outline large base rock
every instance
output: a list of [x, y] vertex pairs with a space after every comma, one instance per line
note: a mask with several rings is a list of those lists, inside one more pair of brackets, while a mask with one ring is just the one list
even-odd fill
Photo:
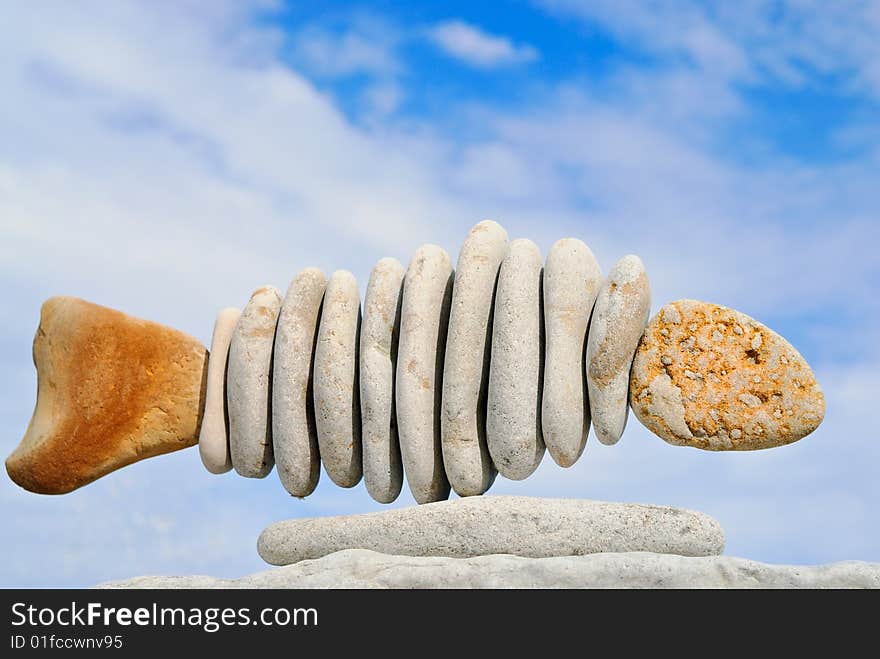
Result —
[[498, 554], [510, 554], [527, 557], [573, 556], [602, 552], [625, 552], [642, 551], [693, 556], [718, 555], [724, 550], [724, 534], [719, 522], [702, 513], [663, 506], [582, 500], [508, 496], [483, 496], [357, 515], [296, 519], [275, 523], [264, 530], [258, 541], [258, 552], [263, 559], [276, 566], [324, 556], [345, 549], [369, 549], [387, 554], [417, 556], [442, 556], [460, 558]]
[[541, 558], [525, 558], [506, 555], [494, 555], [463, 559], [436, 557], [393, 556], [360, 549], [337, 552], [316, 560], [309, 560], [236, 579], [222, 579], [204, 576], [164, 577], [141, 577], [103, 584], [103, 588], [650, 588], [880, 588], [880, 564], [852, 561], [819, 566], [796, 566], [774, 565], [726, 556], [690, 557], [642, 552], [622, 553], [602, 553], [580, 556]]

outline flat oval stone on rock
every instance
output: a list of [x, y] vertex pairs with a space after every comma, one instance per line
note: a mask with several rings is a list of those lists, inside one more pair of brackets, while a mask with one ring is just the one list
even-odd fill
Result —
[[566, 238], [558, 241], [552, 246], [545, 263], [543, 278], [543, 296], [546, 339], [541, 421], [544, 441], [553, 460], [562, 467], [571, 467], [584, 451], [590, 425], [590, 407], [587, 396], [584, 363], [588, 323], [602, 280], [600, 267], [589, 247], [581, 241], [573, 238]]
[[494, 221], [483, 221], [473, 227], [464, 242], [456, 266], [443, 373], [441, 435], [444, 463], [451, 486], [459, 496], [479, 495], [486, 491], [494, 480], [496, 472], [486, 442], [485, 422], [491, 345], [492, 313], [496, 282], [500, 265], [507, 251], [507, 232]]
[[637, 256], [629, 255], [619, 260], [611, 269], [598, 294], [592, 317], [585, 365], [594, 431], [602, 444], [613, 445], [621, 438], [627, 421], [630, 372], [634, 355], [650, 313], [650, 287], [642, 262]]
[[403, 475], [394, 402], [394, 374], [397, 361], [399, 316], [405, 270], [400, 262], [392, 258], [383, 258], [373, 267], [365, 295], [363, 319], [360, 338], [360, 363], [359, 380], [361, 403], [364, 478], [367, 491], [374, 500], [381, 503], [389, 503], [395, 500], [401, 491]]
[[271, 432], [270, 384], [272, 356], [276, 323], [281, 304], [281, 293], [273, 286], [265, 286], [254, 292], [237, 323], [230, 344], [227, 377], [227, 398], [229, 418], [230, 453], [233, 466], [238, 474], [246, 477], [264, 478], [274, 467]]
[[272, 399], [272, 428], [273, 446], [278, 476], [286, 490], [293, 496], [307, 497], [316, 487], [320, 473], [320, 459], [312, 399], [313, 354], [321, 306], [327, 282], [325, 275], [318, 268], [307, 268], [298, 274], [289, 285], [278, 317], [274, 352]]
[[227, 473], [232, 467], [229, 446], [226, 403], [226, 370], [230, 343], [234, 329], [241, 315], [241, 310], [231, 307], [222, 309], [218, 314], [214, 327], [208, 364], [205, 403], [199, 438], [199, 449], [201, 460], [208, 471], [215, 474]]
[[380, 512], [345, 516], [287, 520], [267, 526], [258, 539], [258, 553], [266, 561], [277, 566], [320, 557], [345, 549], [362, 548], [393, 555], [467, 557], [499, 554], [510, 554], [527, 557], [571, 556], [603, 552], [645, 551], [690, 556], [719, 555], [724, 549], [724, 532], [717, 521], [703, 513], [663, 506], [570, 499], [554, 499], [512, 496], [483, 496], [466, 498]]
[[498, 472], [513, 480], [524, 480], [538, 467], [545, 451], [540, 419], [544, 353], [544, 330], [541, 310], [542, 262], [539, 248], [531, 240], [519, 239], [511, 243], [499, 272], [494, 314], [486, 427], [488, 449]]
[[426, 503], [447, 498], [450, 490], [443, 463], [440, 435], [440, 408], [444, 354], [452, 289], [452, 265], [447, 252], [434, 245], [423, 245], [415, 253], [405, 276], [401, 315], [399, 349], [396, 376], [396, 405], [399, 439], [404, 467], [409, 488], [417, 502]]
[[650, 321], [635, 356], [630, 383], [630, 403], [638, 419], [650, 430], [670, 443], [712, 450], [750, 450], [774, 447], [797, 441], [816, 429], [824, 417], [825, 405], [824, 396], [807, 362], [784, 338], [745, 314], [726, 307], [692, 300], [679, 300], [663, 307]]
[[358, 350], [360, 318], [360, 305], [357, 281], [349, 271], [339, 270], [332, 274], [326, 288], [314, 355], [313, 396], [320, 457], [328, 475], [335, 484], [343, 488], [354, 487], [360, 481], [362, 474], [362, 456], [360, 402], [358, 382]]

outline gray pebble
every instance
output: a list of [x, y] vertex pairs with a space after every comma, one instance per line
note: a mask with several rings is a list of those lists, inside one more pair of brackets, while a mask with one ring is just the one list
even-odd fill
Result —
[[286, 490], [293, 496], [306, 497], [316, 488], [320, 473], [320, 460], [312, 397], [312, 360], [320, 311], [327, 280], [318, 268], [306, 268], [293, 279], [286, 293], [278, 319], [274, 353], [272, 401], [272, 430], [274, 453], [279, 477]]
[[452, 269], [449, 255], [442, 249], [434, 245], [423, 245], [414, 255], [406, 274], [403, 292], [398, 359], [396, 374], [396, 406], [401, 453], [409, 487], [417, 502], [426, 503], [447, 498], [450, 488], [444, 469], [440, 439], [440, 405], [445, 342], [452, 289]]
[[486, 427], [488, 448], [498, 472], [509, 479], [522, 480], [529, 476], [539, 465], [545, 449], [540, 420], [544, 348], [541, 294], [542, 262], [539, 248], [531, 240], [519, 239], [512, 242], [500, 267], [494, 312]]
[[360, 371], [359, 378], [361, 405], [364, 479], [368, 494], [379, 503], [391, 503], [400, 493], [403, 477], [394, 401], [394, 376], [397, 359], [399, 318], [405, 268], [394, 258], [382, 258], [373, 269], [366, 290], [360, 340]]
[[479, 495], [486, 491], [493, 482], [496, 473], [486, 442], [485, 421], [491, 347], [492, 315], [495, 286], [500, 265], [507, 251], [507, 232], [493, 221], [483, 221], [472, 228], [464, 242], [457, 262], [450, 314], [443, 375], [441, 434], [444, 464], [451, 485], [459, 496]]
[[265, 286], [254, 292], [235, 327], [230, 344], [227, 377], [227, 399], [229, 418], [230, 453], [233, 466], [239, 475], [255, 478], [266, 477], [274, 465], [271, 431], [271, 407], [270, 394], [271, 366], [276, 323], [281, 304], [281, 293], [273, 286]]
[[360, 310], [358, 286], [354, 276], [348, 271], [341, 270], [333, 273], [326, 287], [314, 357], [313, 388], [315, 416], [320, 456], [326, 472], [333, 482], [341, 487], [353, 487], [360, 481], [362, 473], [361, 421], [360, 417], [358, 377], [358, 337], [360, 321]]
[[458, 558], [503, 554], [535, 558], [579, 555], [603, 552], [653, 552], [691, 556], [719, 555], [724, 549], [724, 533], [718, 521], [703, 513], [664, 506], [582, 500], [508, 496], [473, 497], [371, 513], [331, 517], [290, 519], [272, 524], [261, 533], [257, 545], [260, 556], [270, 564], [284, 565], [307, 559], [315, 559], [341, 550], [359, 548], [395, 555], [420, 556], [444, 556]]
[[600, 267], [589, 247], [580, 240], [567, 238], [555, 243], [547, 256], [543, 277], [544, 309], [546, 341], [542, 406], [542, 428], [544, 441], [551, 456], [557, 464], [563, 467], [571, 467], [583, 453], [590, 426], [590, 415], [584, 365], [589, 318], [602, 280]]
[[226, 372], [230, 342], [235, 327], [241, 314], [241, 310], [229, 307], [220, 311], [217, 317], [213, 332], [209, 357], [204, 410], [201, 425], [199, 439], [199, 449], [201, 460], [208, 471], [215, 474], [227, 473], [232, 467], [228, 437], [226, 399]]
[[594, 429], [599, 440], [606, 445], [615, 444], [623, 434], [628, 414], [628, 397], [630, 372], [635, 352], [649, 317], [650, 309], [650, 287], [642, 262], [637, 256], [629, 255], [619, 260], [612, 268], [602, 285], [595, 303], [588, 342], [586, 364], [589, 399]]

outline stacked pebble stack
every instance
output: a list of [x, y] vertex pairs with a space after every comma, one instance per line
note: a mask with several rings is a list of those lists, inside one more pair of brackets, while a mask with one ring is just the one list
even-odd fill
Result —
[[568, 468], [582, 456], [591, 424], [600, 442], [614, 445], [623, 433], [630, 405], [641, 422], [668, 442], [712, 450], [764, 448], [794, 441], [816, 429], [824, 413], [824, 398], [805, 360], [781, 337], [738, 311], [687, 300], [666, 306], [649, 324], [650, 288], [642, 261], [631, 254], [620, 259], [605, 278], [587, 244], [569, 237], [554, 244], [544, 262], [536, 244], [522, 239], [510, 242], [503, 227], [487, 220], [471, 228], [455, 266], [445, 250], [429, 244], [419, 248], [406, 269], [393, 258], [381, 259], [371, 273], [361, 314], [358, 284], [349, 271], [337, 271], [328, 278], [312, 267], [295, 276], [285, 296], [269, 285], [256, 291], [240, 315], [234, 308], [220, 311], [211, 345], [205, 408], [199, 441], [203, 463], [211, 473], [235, 472], [248, 477], [265, 477], [276, 463], [282, 484], [292, 496], [306, 497], [317, 485], [321, 465], [336, 485], [353, 488], [362, 478], [371, 497], [382, 504], [396, 500], [405, 476], [414, 499], [421, 504], [446, 499], [452, 489], [461, 497], [483, 494], [499, 474], [517, 481], [528, 477], [539, 465], [546, 449], [557, 464]]

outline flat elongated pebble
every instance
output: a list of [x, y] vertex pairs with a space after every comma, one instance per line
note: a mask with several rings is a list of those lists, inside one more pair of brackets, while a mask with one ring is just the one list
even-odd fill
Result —
[[259, 478], [265, 477], [274, 467], [271, 431], [271, 411], [270, 390], [271, 366], [276, 323], [281, 304], [281, 293], [273, 286], [265, 286], [254, 292], [234, 329], [230, 345], [227, 374], [227, 402], [229, 418], [229, 431], [230, 453], [233, 466], [238, 474], [246, 477]]
[[228, 418], [226, 406], [226, 370], [230, 343], [234, 329], [241, 315], [241, 310], [232, 307], [222, 309], [218, 314], [213, 331], [207, 373], [206, 398], [199, 438], [199, 452], [203, 464], [209, 472], [216, 474], [228, 472], [232, 467], [229, 446], [227, 423]]
[[358, 286], [354, 276], [348, 271], [341, 270], [333, 273], [326, 287], [314, 358], [313, 391], [316, 426], [321, 460], [328, 475], [334, 483], [341, 487], [353, 487], [360, 481], [362, 474], [362, 457], [361, 426], [358, 377], [358, 337], [360, 322], [360, 310]]
[[395, 258], [383, 258], [373, 268], [366, 291], [360, 341], [360, 371], [359, 380], [361, 403], [364, 478], [367, 491], [373, 499], [381, 503], [389, 503], [395, 500], [401, 491], [403, 476], [394, 403], [394, 374], [397, 360], [399, 316], [405, 269]]
[[508, 496], [486, 496], [465, 498], [366, 514], [285, 520], [271, 525], [261, 533], [257, 545], [260, 556], [270, 564], [284, 565], [307, 559], [315, 559], [344, 549], [361, 548], [393, 555], [467, 557], [504, 554], [528, 557], [572, 556], [603, 552], [652, 552], [690, 556], [719, 555], [724, 549], [724, 532], [717, 521], [703, 513], [663, 506], [583, 500]]
[[417, 250], [406, 273], [403, 292], [398, 359], [396, 374], [396, 406], [400, 446], [408, 485], [417, 502], [426, 503], [447, 498], [450, 487], [444, 469], [440, 438], [440, 405], [442, 381], [442, 370], [452, 289], [452, 269], [450, 259], [445, 250], [433, 245], [424, 245]]
[[593, 310], [585, 365], [593, 426], [597, 437], [604, 444], [613, 446], [622, 436], [628, 416], [628, 395], [631, 366], [635, 352], [650, 314], [650, 287], [642, 262], [637, 256], [627, 254], [614, 265], [602, 285]]
[[824, 396], [807, 362], [784, 338], [749, 316], [730, 308], [692, 300], [680, 300], [666, 305], [650, 321], [635, 356], [630, 383], [630, 403], [638, 419], [650, 430], [670, 443], [712, 450], [749, 450], [774, 447], [794, 442], [815, 430], [825, 416]]
[[551, 456], [558, 465], [565, 467], [573, 465], [583, 452], [590, 427], [590, 407], [587, 397], [584, 363], [589, 319], [602, 281], [601, 270], [589, 247], [580, 240], [567, 238], [556, 242], [548, 254], [543, 272], [544, 314], [546, 340], [541, 421], [544, 441]]
[[479, 495], [486, 491], [493, 482], [496, 472], [486, 443], [485, 420], [491, 346], [491, 325], [495, 286], [500, 265], [507, 251], [507, 232], [493, 221], [483, 221], [472, 228], [464, 242], [457, 262], [450, 314], [443, 375], [441, 438], [444, 465], [452, 487], [459, 496]]
[[327, 281], [323, 272], [315, 268], [307, 268], [298, 274], [290, 283], [281, 307], [277, 325], [274, 353], [272, 399], [272, 431], [274, 454], [279, 477], [286, 490], [293, 496], [306, 497], [316, 488], [320, 473], [320, 460], [312, 397], [312, 379], [313, 355], [321, 306]]
[[521, 480], [529, 476], [539, 465], [545, 449], [542, 436], [540, 416], [544, 350], [544, 333], [541, 303], [542, 259], [538, 248], [531, 240], [520, 239], [512, 241], [499, 271], [494, 314], [487, 410], [487, 444], [498, 473], [513, 480]]

